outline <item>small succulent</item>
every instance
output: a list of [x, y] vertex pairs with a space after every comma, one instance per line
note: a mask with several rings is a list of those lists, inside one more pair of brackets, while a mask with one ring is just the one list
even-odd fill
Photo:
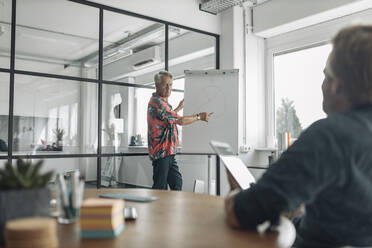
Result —
[[15, 166], [9, 161], [5, 164], [5, 168], [0, 169], [0, 190], [18, 189], [31, 188], [40, 188], [45, 187], [52, 178], [54, 173], [53, 170], [41, 175], [40, 170], [44, 161], [40, 160], [34, 164], [30, 161], [23, 161], [22, 159], [18, 159]]
[[53, 131], [56, 137], [57, 141], [62, 141], [64, 134], [64, 129], [60, 128], [57, 127], [54, 131], [53, 129]]

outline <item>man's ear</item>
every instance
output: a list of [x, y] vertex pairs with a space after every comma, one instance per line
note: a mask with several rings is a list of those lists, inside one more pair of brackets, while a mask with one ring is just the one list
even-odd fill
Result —
[[342, 83], [339, 79], [335, 78], [337, 79], [334, 79], [331, 85], [330, 89], [332, 94], [335, 95], [339, 95], [344, 94], [344, 88]]
[[159, 87], [160, 86], [159, 83], [155, 83], [155, 89], [157, 90]]

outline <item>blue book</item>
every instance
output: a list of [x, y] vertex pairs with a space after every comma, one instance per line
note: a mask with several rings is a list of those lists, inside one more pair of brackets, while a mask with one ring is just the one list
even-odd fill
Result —
[[122, 199], [127, 201], [142, 202], [149, 202], [154, 201], [160, 199], [157, 197], [151, 196], [147, 197], [141, 196], [132, 195], [117, 193], [108, 193], [106, 194], [101, 194], [100, 197], [103, 198], [107, 198]]
[[97, 238], [113, 238], [117, 237], [124, 229], [125, 225], [124, 223], [118, 227], [114, 230], [81, 230], [81, 237], [84, 238], [94, 239]]

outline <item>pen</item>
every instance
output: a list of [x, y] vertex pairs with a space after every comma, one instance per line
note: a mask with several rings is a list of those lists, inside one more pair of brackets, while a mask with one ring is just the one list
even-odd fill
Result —
[[78, 171], [74, 171], [71, 176], [72, 195], [71, 200], [71, 207], [73, 216], [75, 217], [76, 213], [76, 211], [79, 205], [78, 200], [80, 188], [80, 180], [79, 182], [80, 172]]
[[69, 200], [66, 184], [64, 178], [62, 174], [58, 174], [57, 176], [57, 180], [58, 186], [60, 189], [60, 193], [61, 201], [65, 215], [68, 219], [69, 215], [69, 209], [68, 211], [69, 205]]

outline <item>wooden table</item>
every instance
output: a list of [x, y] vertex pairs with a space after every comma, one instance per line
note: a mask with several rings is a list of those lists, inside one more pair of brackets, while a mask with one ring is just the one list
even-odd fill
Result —
[[260, 247], [264, 248], [277, 247], [285, 247], [281, 244], [286, 239], [285, 234], [271, 233], [262, 236], [253, 231], [232, 230], [225, 222], [224, 209], [224, 198], [214, 196], [182, 192], [139, 189], [87, 189], [83, 198], [97, 197], [103, 193], [124, 193], [145, 196], [156, 196], [160, 198], [159, 200], [147, 203], [126, 202], [126, 206], [133, 206], [137, 208], [138, 218], [134, 221], [127, 221], [125, 229], [120, 236], [114, 239], [80, 239], [79, 223], [66, 225], [64, 224], [58, 224], [58, 233], [60, 244], [59, 248], [68, 248], [81, 247], [94, 248], [98, 247], [107, 248], [115, 247], [158, 248], [170, 247], [174, 248], [191, 247], [225, 247], [229, 248], [250, 247]]

